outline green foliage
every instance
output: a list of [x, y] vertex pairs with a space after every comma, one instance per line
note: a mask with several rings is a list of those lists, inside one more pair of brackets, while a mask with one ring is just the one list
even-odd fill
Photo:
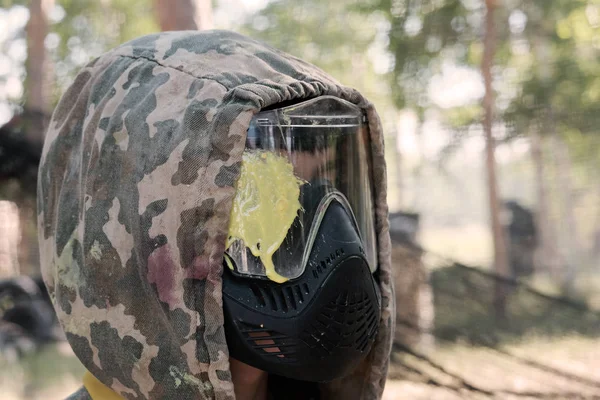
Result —
[[50, 32], [57, 40], [51, 54], [55, 65], [57, 85], [55, 95], [56, 102], [60, 94], [71, 81], [77, 70], [93, 58], [122, 43], [142, 35], [157, 31], [158, 28], [151, 5], [148, 0], [107, 0], [103, 1], [87, 0], [60, 0], [56, 2], [64, 12], [64, 16], [52, 26]]
[[0, 3], [0, 8], [4, 8], [7, 9], [9, 8], [17, 5], [26, 6], [28, 5], [29, 1], [21, 0], [1, 0]]
[[[58, 101], [59, 96], [70, 83], [79, 69], [93, 58], [122, 43], [139, 36], [153, 32], [158, 31], [158, 26], [155, 20], [154, 11], [149, 0], [57, 0], [54, 9], [50, 10], [49, 19], [50, 25], [46, 45], [53, 63], [55, 78], [55, 84], [53, 96], [53, 102]], [[16, 6], [28, 6], [30, 2], [19, 0], [0, 0], [0, 8], [7, 9]], [[7, 39], [11, 41], [24, 37], [24, 31], [17, 37]]]
[[[497, 98], [496, 117], [507, 124], [509, 138], [528, 134], [531, 129], [537, 129], [543, 134], [555, 131], [566, 137], [577, 133], [576, 137], [598, 134], [600, 115], [596, 110], [600, 99], [600, 71], [597, 66], [600, 59], [600, 2], [596, 0], [562, 0], [540, 1], [511, 0], [499, 3], [495, 23], [497, 48], [494, 61], [494, 79]], [[428, 90], [435, 76], [441, 72], [442, 65], [449, 64], [479, 69], [483, 53], [484, 5], [482, 0], [439, 0], [426, 2], [414, 0], [373, 0], [363, 3], [360, 9], [365, 13], [380, 12], [389, 21], [388, 50], [395, 63], [389, 77], [395, 106], [414, 108], [423, 120], [426, 111], [439, 108], [429, 96]], [[442, 123], [457, 133], [452, 146], [456, 146], [469, 126], [480, 123], [482, 112], [479, 102], [442, 109]], [[598, 148], [589, 150], [588, 157], [599, 153]]]
[[358, 89], [381, 108], [389, 108], [390, 87], [375, 71], [375, 66], [369, 54], [374, 54], [373, 49], [385, 19], [380, 12], [364, 13], [359, 0], [334, 1], [308, 0], [273, 0], [249, 19], [241, 28], [242, 32], [318, 66], [344, 84]]
[[444, 111], [444, 118], [447, 122], [448, 126], [456, 130], [461, 130], [462, 128], [470, 126], [477, 123], [481, 121], [482, 115], [482, 109], [477, 105], [467, 105], [469, 106], [458, 107], [454, 107]]
[[395, 103], [399, 108], [408, 107], [415, 108], [422, 114], [424, 110], [432, 106], [427, 90], [433, 76], [441, 71], [442, 62], [448, 60], [465, 65], [475, 49], [468, 46], [480, 35], [480, 22], [472, 17], [476, 11], [472, 10], [462, 0], [443, 0], [424, 2], [407, 0], [403, 1], [381, 0], [370, 4], [370, 10], [381, 10], [387, 18], [390, 24], [388, 49], [394, 59], [394, 66], [391, 82], [395, 89], [393, 92]]
[[[591, 133], [595, 132], [594, 113], [589, 112], [597, 107], [597, 101], [600, 97], [600, 74], [596, 68], [600, 55], [600, 49], [594, 41], [600, 41], [600, 25], [593, 26], [586, 14], [595, 1], [560, 1], [523, 3], [523, 11], [527, 16], [527, 28], [520, 34], [514, 35], [514, 39], [523, 41], [528, 44], [531, 62], [520, 66], [521, 70], [516, 80], [511, 83], [521, 88], [519, 95], [514, 98], [506, 116], [520, 123], [516, 127], [526, 130], [525, 124], [536, 119], [548, 119], [550, 109], [554, 119], [564, 121], [565, 126]], [[508, 59], [506, 64], [515, 64], [512, 59]]]
[[[575, 163], [595, 163], [596, 167], [600, 166], [600, 153], [599, 138], [600, 115], [597, 111], [600, 98], [600, 71], [597, 66], [600, 59], [600, 4], [597, 0], [579, 1], [556, 0], [545, 2], [523, 2], [518, 6], [527, 17], [527, 24], [522, 33], [513, 33], [512, 38], [526, 44], [528, 51], [522, 55], [516, 54], [514, 47], [506, 59], [497, 59], [506, 67], [514, 68], [518, 73], [506, 84], [519, 88], [502, 116], [504, 120], [511, 121], [510, 130], [511, 136], [526, 135], [532, 128], [543, 134], [557, 134], [562, 136], [574, 158]], [[504, 48], [510, 48], [511, 43], [506, 43]], [[585, 170], [580, 164], [579, 169]]]

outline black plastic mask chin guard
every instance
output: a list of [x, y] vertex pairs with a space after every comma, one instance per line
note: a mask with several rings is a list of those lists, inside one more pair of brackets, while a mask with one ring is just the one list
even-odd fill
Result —
[[226, 338], [230, 354], [233, 358], [270, 373], [302, 381], [323, 382], [342, 377], [352, 371], [369, 352], [376, 337], [380, 318], [380, 298], [378, 285], [368, 267], [358, 234], [345, 209], [335, 200], [329, 207], [323, 219], [305, 271], [299, 278], [280, 284], [264, 279], [243, 278], [235, 275], [225, 266], [223, 277], [223, 294]]

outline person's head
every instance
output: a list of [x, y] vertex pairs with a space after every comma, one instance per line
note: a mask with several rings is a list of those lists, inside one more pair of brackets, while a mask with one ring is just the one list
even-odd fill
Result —
[[[232, 372], [241, 371], [249, 379], [263, 372], [320, 383], [320, 392], [332, 397], [375, 399], [381, 396], [386, 376], [395, 313], [390, 266], [382, 132], [375, 108], [355, 90], [343, 86], [316, 67], [242, 35], [223, 31], [162, 33], [135, 39], [92, 61], [80, 72], [54, 112], [44, 147], [38, 183], [39, 233], [42, 270], [59, 318], [75, 354], [95, 377], [123, 397], [142, 399], [233, 398]], [[310, 115], [315, 118], [357, 115], [359, 119], [339, 130], [331, 120], [319, 127], [301, 126], [284, 141], [257, 126], [263, 117], [275, 114], [299, 119], [304, 114], [293, 111], [316, 105], [331, 105], [334, 111]], [[286, 124], [273, 120], [270, 128], [285, 128]], [[316, 372], [321, 361], [326, 374]]]

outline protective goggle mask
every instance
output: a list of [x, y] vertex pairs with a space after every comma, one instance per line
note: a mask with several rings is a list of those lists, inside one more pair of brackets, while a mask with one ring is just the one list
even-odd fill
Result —
[[372, 189], [369, 133], [364, 114], [356, 105], [334, 97], [324, 96], [295, 105], [259, 112], [250, 123], [232, 210], [224, 260], [223, 293], [226, 338], [231, 357], [273, 374], [304, 381], [327, 381], [349, 374], [368, 353], [375, 339], [380, 319], [380, 298], [377, 280], [377, 249]]
[[262, 112], [252, 120], [248, 133], [241, 174], [234, 203], [227, 246], [228, 266], [234, 266], [235, 273], [251, 277], [264, 277], [280, 283], [300, 276], [305, 272], [322, 217], [333, 200], [339, 202], [350, 215], [361, 237], [364, 251], [372, 273], [377, 269], [376, 243], [368, 132], [363, 111], [352, 104], [333, 97], [322, 97], [298, 105]]

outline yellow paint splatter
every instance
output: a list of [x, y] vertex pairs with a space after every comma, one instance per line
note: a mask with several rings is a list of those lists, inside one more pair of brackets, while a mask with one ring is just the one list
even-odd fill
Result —
[[233, 263], [230, 257], [226, 254], [224, 254], [224, 258], [227, 265], [229, 269], [233, 271], [234, 269]]
[[292, 164], [285, 158], [271, 152], [261, 151], [246, 151], [243, 156], [240, 178], [237, 183], [237, 191], [234, 199], [229, 228], [228, 248], [235, 240], [242, 240], [255, 257], [259, 257], [264, 265], [267, 277], [278, 283], [283, 283], [289, 279], [276, 273], [272, 258], [273, 254], [278, 250], [285, 238], [301, 207], [299, 199], [300, 187], [304, 182], [294, 175]]

